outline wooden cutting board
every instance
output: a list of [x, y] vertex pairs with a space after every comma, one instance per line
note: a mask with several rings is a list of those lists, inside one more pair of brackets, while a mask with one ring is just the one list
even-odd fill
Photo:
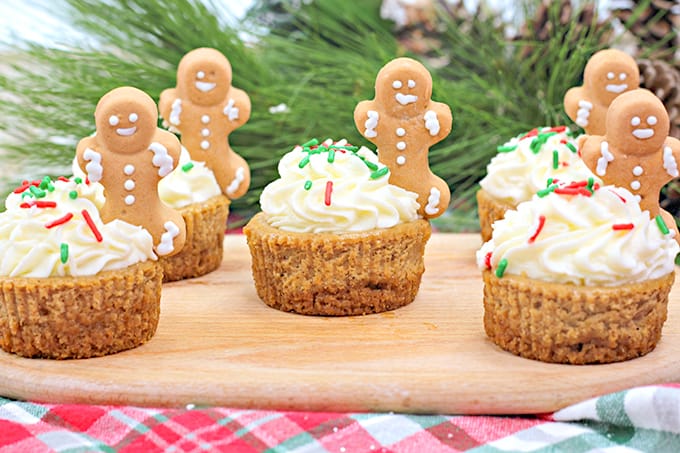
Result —
[[678, 282], [671, 293], [668, 317], [660, 344], [650, 355], [627, 362], [607, 365], [579, 366], [547, 364], [520, 358], [501, 350], [486, 339], [482, 324], [482, 284], [473, 256], [480, 243], [478, 235], [434, 234], [426, 249], [426, 269], [419, 294], [413, 304], [390, 313], [348, 318], [309, 317], [279, 312], [264, 305], [257, 297], [251, 280], [249, 255], [244, 236], [228, 236], [225, 240], [225, 257], [221, 268], [206, 277], [164, 285], [160, 325], [154, 338], [144, 346], [108, 357], [73, 361], [24, 359], [0, 352], [0, 395], [33, 401], [157, 406], [210, 405], [266, 409], [336, 411], [392, 411], [416, 413], [517, 414], [550, 412], [591, 397], [639, 385], [680, 381], [680, 289]]

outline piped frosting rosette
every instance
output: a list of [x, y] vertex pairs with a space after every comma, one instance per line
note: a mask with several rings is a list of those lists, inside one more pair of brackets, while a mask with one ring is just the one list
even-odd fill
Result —
[[500, 278], [505, 274], [522, 276], [542, 281], [590, 286], [595, 285], [609, 286], [646, 281], [668, 275], [674, 270], [674, 260], [680, 248], [661, 217], [651, 218], [648, 211], [642, 211], [635, 196], [622, 187], [601, 186], [591, 178], [585, 181], [566, 183], [552, 180], [529, 201], [519, 204], [515, 210], [507, 211], [505, 218], [494, 223], [492, 239], [485, 243], [477, 253], [477, 262], [480, 269], [490, 269]]
[[270, 225], [285, 231], [298, 232], [331, 232], [338, 233], [363, 231], [386, 228], [418, 219], [417, 194], [388, 183], [390, 169], [379, 163], [377, 155], [367, 148], [348, 145], [346, 140], [335, 142], [330, 138], [322, 143], [312, 140], [295, 148], [280, 160], [278, 170], [281, 178], [269, 184], [262, 193], [260, 203]]
[[600, 182], [582, 161], [578, 153], [575, 139], [565, 126], [537, 128], [517, 136], [498, 148], [498, 154], [492, 158], [487, 167], [487, 174], [480, 182], [480, 186], [491, 196], [497, 200], [513, 206], [528, 200], [539, 190], [543, 188], [548, 177], [563, 180], [584, 180], [594, 176], [596, 182]]
[[41, 278], [61, 276], [91, 276], [103, 271], [121, 269], [143, 261], [156, 259], [151, 235], [143, 228], [118, 220], [105, 224], [101, 221], [96, 200], [100, 200], [97, 190], [78, 177], [68, 178], [60, 177], [56, 181], [48, 177], [37, 181], [26, 181], [9, 195], [5, 203], [6, 211], [0, 214], [0, 276]]

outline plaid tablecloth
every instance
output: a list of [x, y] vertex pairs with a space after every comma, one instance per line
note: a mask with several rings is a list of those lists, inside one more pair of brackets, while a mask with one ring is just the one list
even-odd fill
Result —
[[639, 387], [582, 402], [549, 415], [520, 417], [415, 415], [387, 413], [325, 413], [279, 412], [211, 407], [189, 407], [181, 409], [41, 404], [0, 398], [0, 452], [82, 452], [87, 451], [162, 452], [191, 452], [214, 451], [243, 452], [415, 452], [419, 453], [468, 451], [479, 452], [604, 452], [611, 453], [654, 452], [680, 452], [680, 383], [661, 386]]

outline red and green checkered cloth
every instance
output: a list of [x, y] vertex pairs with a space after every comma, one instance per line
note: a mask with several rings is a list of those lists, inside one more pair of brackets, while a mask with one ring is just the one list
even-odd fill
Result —
[[605, 452], [616, 453], [649, 452], [680, 452], [680, 385], [640, 387], [592, 399], [566, 408], [550, 415], [525, 417], [412, 415], [388, 413], [367, 413], [363, 414], [280, 412], [209, 407], [205, 408], [168, 409], [129, 407], [41, 404], [0, 398], [0, 452], [203, 452], [207, 451], [250, 452], [405, 452], [417, 453], [471, 451], [480, 453], [495, 452]]

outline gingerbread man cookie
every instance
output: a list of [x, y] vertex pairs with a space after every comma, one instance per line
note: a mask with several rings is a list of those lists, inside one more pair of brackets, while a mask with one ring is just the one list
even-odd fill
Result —
[[227, 58], [218, 51], [210, 48], [200, 48], [187, 53], [180, 61], [177, 72], [177, 88], [167, 89], [161, 93], [159, 104], [160, 114], [168, 126], [181, 133], [181, 141], [194, 160], [204, 162], [213, 172], [220, 188], [232, 200], [245, 194], [250, 184], [250, 170], [245, 160], [233, 151], [227, 140], [231, 132], [245, 124], [250, 117], [251, 105], [248, 95], [242, 90], [232, 87], [232, 68]]
[[587, 134], [596, 135], [602, 135], [605, 131], [605, 120], [607, 109], [614, 99], [621, 94], [639, 87], [640, 79], [639, 70], [636, 61], [624, 52], [614, 49], [605, 49], [594, 54], [587, 63], [584, 71], [583, 86], [571, 88], [567, 92], [564, 99], [564, 107], [567, 114], [576, 124], [585, 130]]
[[375, 86], [375, 99], [358, 103], [354, 113], [355, 124], [364, 137], [376, 145], [380, 161], [390, 169], [390, 183], [418, 194], [419, 214], [426, 218], [433, 218], [442, 214], [446, 209], [450, 201], [450, 190], [445, 181], [433, 174], [429, 167], [428, 157], [429, 147], [444, 139], [450, 132], [452, 125], [452, 117], [450, 109], [446, 104], [431, 101], [432, 79], [426, 68], [417, 61], [407, 58], [398, 58], [390, 62], [379, 71]]
[[184, 221], [180, 213], [163, 204], [158, 195], [157, 185], [161, 178], [170, 173], [178, 164], [181, 146], [174, 134], [156, 128], [158, 113], [154, 101], [145, 93], [133, 87], [120, 87], [109, 92], [100, 99], [95, 110], [96, 134], [81, 140], [76, 149], [78, 162], [91, 182], [100, 182], [103, 186], [106, 200], [101, 210], [101, 218], [105, 223], [117, 219], [146, 228], [154, 239], [154, 250], [160, 256], [168, 256], [178, 253], [184, 245], [186, 232]]
[[[641, 210], [647, 210], [652, 218], [662, 216], [659, 220], [662, 230], [668, 229], [679, 240], [678, 229], [672, 215], [659, 207], [659, 193], [663, 186], [680, 175], [677, 164], [680, 159], [680, 141], [668, 135], [670, 124], [669, 117], [662, 102], [650, 91], [643, 89], [636, 89], [621, 95], [612, 102], [606, 116], [606, 132], [604, 136], [587, 136], [583, 141], [580, 151], [585, 164], [607, 184], [624, 187], [633, 193], [639, 199]], [[665, 227], [661, 226], [661, 218], [665, 222]]]

